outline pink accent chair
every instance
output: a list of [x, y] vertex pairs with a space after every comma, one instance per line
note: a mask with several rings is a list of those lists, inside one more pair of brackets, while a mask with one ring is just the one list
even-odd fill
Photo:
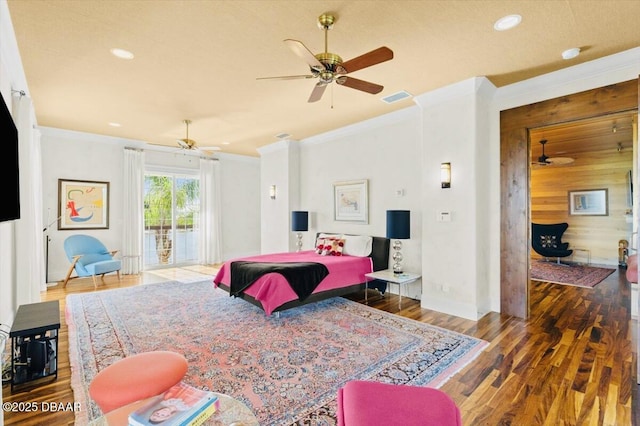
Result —
[[396, 425], [409, 426], [462, 426], [461, 414], [459, 409], [451, 398], [445, 393], [434, 388], [403, 385], [398, 385], [369, 381], [356, 381], [347, 382], [338, 392], [337, 403], [337, 414], [338, 426], [392, 426]]
[[188, 366], [186, 358], [178, 353], [167, 351], [151, 351], [130, 356], [115, 362], [98, 373], [91, 382], [89, 388], [89, 394], [104, 414], [131, 403], [157, 395], [164, 392], [182, 380], [187, 371]]

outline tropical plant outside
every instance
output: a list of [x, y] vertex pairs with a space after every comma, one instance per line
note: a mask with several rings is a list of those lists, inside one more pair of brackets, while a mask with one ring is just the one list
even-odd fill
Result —
[[199, 208], [199, 181], [191, 177], [175, 177], [168, 175], [156, 175], [146, 174], [145, 179], [144, 216], [146, 230], [154, 233], [156, 253], [160, 264], [169, 264], [173, 254], [173, 231], [174, 211], [175, 209], [175, 229], [191, 230], [197, 227]]

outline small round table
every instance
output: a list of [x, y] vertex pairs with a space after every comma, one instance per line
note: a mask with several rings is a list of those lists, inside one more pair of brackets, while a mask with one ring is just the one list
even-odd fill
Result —
[[204, 424], [217, 426], [221, 425], [228, 426], [258, 426], [259, 422], [251, 410], [242, 402], [228, 395], [217, 393], [216, 394], [220, 400], [220, 409], [209, 418]]
[[[206, 426], [258, 426], [259, 422], [250, 409], [242, 402], [228, 395], [219, 393], [214, 393], [220, 400], [219, 410], [217, 411], [202, 424]], [[129, 404], [112, 411], [96, 419], [89, 424], [92, 426], [128, 426], [128, 414], [143, 406], [155, 397], [152, 397], [147, 399]]]

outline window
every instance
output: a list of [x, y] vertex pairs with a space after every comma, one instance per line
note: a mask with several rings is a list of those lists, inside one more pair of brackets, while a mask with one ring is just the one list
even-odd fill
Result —
[[170, 266], [175, 266], [194, 263], [198, 262], [200, 201], [199, 197], [199, 176], [182, 173], [158, 172], [147, 172], [145, 176], [144, 199], [144, 268], [149, 269]]

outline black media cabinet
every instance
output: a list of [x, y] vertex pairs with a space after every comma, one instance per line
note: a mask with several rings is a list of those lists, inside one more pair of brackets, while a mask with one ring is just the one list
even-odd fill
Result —
[[52, 376], [57, 380], [58, 332], [60, 325], [59, 301], [44, 302], [20, 305], [10, 331], [10, 337], [12, 341], [12, 351], [11, 355], [12, 371], [11, 390], [13, 391], [15, 385], [19, 385]]

